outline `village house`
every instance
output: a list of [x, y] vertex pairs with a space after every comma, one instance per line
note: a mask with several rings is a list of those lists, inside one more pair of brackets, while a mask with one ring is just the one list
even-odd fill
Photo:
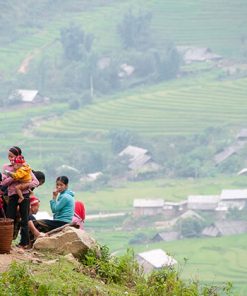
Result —
[[243, 141], [247, 142], [247, 128], [244, 128], [240, 130], [236, 137], [237, 139], [237, 141]]
[[171, 232], [160, 232], [155, 235], [151, 240], [153, 242], [158, 242], [163, 241], [167, 242], [170, 241], [177, 240], [181, 237], [180, 236], [179, 232], [173, 231], [169, 231]]
[[45, 97], [40, 94], [38, 90], [22, 89], [16, 89], [8, 98], [8, 100], [13, 102], [32, 103], [36, 103], [45, 102], [49, 101], [49, 98]]
[[217, 208], [218, 204], [220, 198], [219, 195], [189, 195], [187, 201], [188, 202], [187, 205], [188, 209], [195, 210], [213, 211], [214, 210]]
[[244, 148], [247, 143], [247, 129], [241, 129], [239, 133], [236, 136], [236, 142], [231, 145], [227, 147], [226, 147], [221, 151], [217, 153], [214, 157], [214, 161], [216, 165], [218, 165], [230, 157], [236, 154], [241, 150]]
[[164, 267], [169, 267], [173, 266], [178, 263], [177, 262], [174, 258], [170, 256], [165, 252], [161, 249], [155, 249], [150, 251], [139, 253], [137, 254], [136, 258], [138, 263], [143, 269], [144, 273], [148, 273], [154, 270], [160, 269]]
[[99, 171], [99, 172], [90, 173], [86, 175], [81, 177], [80, 180], [80, 182], [85, 183], [90, 182], [94, 182], [99, 179], [99, 178], [103, 176], [103, 173]]
[[247, 189], [232, 189], [230, 190], [222, 190], [220, 197], [218, 206], [221, 207], [226, 207], [227, 209], [234, 208], [241, 210], [247, 205]]
[[125, 156], [128, 157], [128, 168], [134, 173], [131, 175], [135, 176], [139, 174], [140, 173], [155, 172], [159, 171], [161, 167], [156, 163], [153, 161], [151, 156], [147, 149], [145, 149], [138, 147], [129, 145], [117, 155], [121, 157]]
[[238, 142], [234, 144], [228, 147], [227, 147], [223, 150], [218, 153], [214, 156], [214, 161], [216, 165], [218, 165], [227, 159], [231, 156], [238, 153], [241, 149], [243, 149], [246, 143], [244, 142]]
[[187, 200], [179, 202], [164, 202], [163, 210], [163, 214], [167, 220], [168, 219], [173, 218], [179, 215], [187, 210]]
[[221, 236], [234, 235], [238, 234], [245, 233], [247, 232], [247, 221], [218, 221], [203, 229], [202, 234], [203, 236], [212, 237], [217, 237]]
[[211, 49], [206, 47], [185, 46], [177, 46], [177, 50], [179, 54], [183, 57], [184, 62], [187, 64], [189, 64], [193, 62], [215, 61], [218, 61], [222, 59], [222, 56], [221, 56], [217, 54], [213, 53]]
[[203, 218], [199, 214], [192, 210], [188, 210], [179, 216], [173, 219], [174, 223], [174, 226], [177, 222], [181, 222], [183, 220], [190, 219], [199, 220], [197, 221], [202, 221], [205, 219]]
[[134, 199], [133, 205], [134, 209], [133, 214], [134, 217], [147, 216], [153, 216], [164, 213], [163, 212], [164, 200], [162, 199]]
[[156, 221], [155, 224], [156, 229], [161, 229], [172, 230], [177, 223], [181, 223], [182, 220], [191, 219], [202, 221], [204, 220], [199, 214], [194, 211], [190, 210], [188, 210], [183, 213], [170, 220]]

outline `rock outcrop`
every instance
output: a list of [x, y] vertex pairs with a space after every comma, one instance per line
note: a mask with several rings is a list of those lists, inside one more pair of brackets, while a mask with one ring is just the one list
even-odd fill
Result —
[[52, 250], [60, 254], [67, 254], [72, 253], [76, 257], [85, 252], [89, 249], [93, 249], [99, 252], [99, 248], [95, 239], [90, 236], [86, 231], [69, 226], [67, 226], [60, 231], [52, 234], [49, 236], [42, 237], [37, 239], [34, 244], [32, 248], [39, 250]]

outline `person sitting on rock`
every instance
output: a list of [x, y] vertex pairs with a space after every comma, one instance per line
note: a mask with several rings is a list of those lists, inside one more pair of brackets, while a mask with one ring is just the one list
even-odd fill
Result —
[[72, 221], [74, 223], [79, 226], [80, 229], [82, 229], [84, 228], [85, 214], [85, 207], [83, 203], [84, 202], [79, 201], [75, 201], [75, 206], [74, 215]]

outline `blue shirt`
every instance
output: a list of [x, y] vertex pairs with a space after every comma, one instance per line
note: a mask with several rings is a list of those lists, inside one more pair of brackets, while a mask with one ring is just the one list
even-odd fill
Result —
[[53, 215], [53, 219], [69, 223], [73, 221], [72, 220], [74, 213], [74, 209], [75, 203], [74, 198], [74, 194], [71, 190], [67, 189], [66, 190], [60, 193], [56, 201], [54, 199], [50, 201], [50, 205]]

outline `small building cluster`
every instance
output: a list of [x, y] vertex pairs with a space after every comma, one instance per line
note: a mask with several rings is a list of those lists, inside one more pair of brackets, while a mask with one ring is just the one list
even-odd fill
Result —
[[[133, 205], [133, 216], [137, 219], [143, 216], [156, 216], [161, 220], [155, 222], [156, 229], [161, 229], [162, 231], [157, 233], [151, 240], [152, 242], [177, 240], [183, 238], [181, 231], [178, 226], [184, 223], [184, 221], [188, 219], [195, 221], [205, 226], [204, 227], [197, 236], [203, 236], [212, 237], [238, 234], [247, 232], [247, 221], [229, 221], [225, 220], [226, 215], [230, 209], [236, 209], [240, 211], [247, 207], [247, 189], [224, 189], [220, 195], [189, 195], [186, 200], [178, 202], [167, 202], [162, 199], [135, 199]], [[208, 225], [203, 217], [203, 213], [210, 213], [216, 222]]]
[[229, 209], [237, 208], [235, 209], [242, 210], [247, 204], [247, 189], [231, 189], [227, 190], [223, 189], [220, 195], [189, 195], [186, 200], [178, 202], [167, 202], [162, 199], [135, 199], [133, 203], [134, 210], [133, 211], [133, 217], [139, 217], [145, 215], [155, 216], [156, 215], [162, 214], [169, 218], [173, 218], [180, 215], [188, 210], [203, 211], [212, 211], [220, 213], [224, 216]]

